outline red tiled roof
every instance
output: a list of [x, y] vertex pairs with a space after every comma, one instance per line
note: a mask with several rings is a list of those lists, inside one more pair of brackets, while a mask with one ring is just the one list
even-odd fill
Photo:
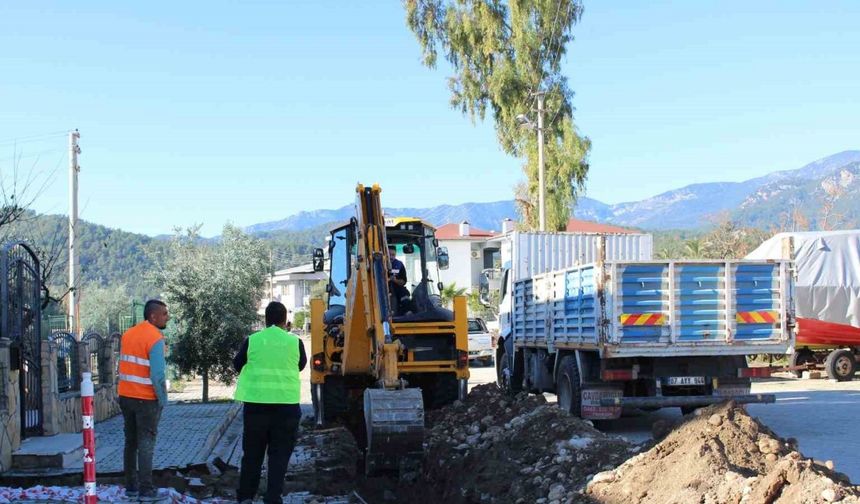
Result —
[[441, 240], [464, 239], [482, 239], [492, 237], [496, 234], [495, 233], [470, 226], [468, 238], [460, 235], [459, 223], [450, 223], [438, 227], [436, 231], [436, 238]]
[[574, 219], [569, 219], [566, 229], [567, 232], [590, 233], [616, 233], [629, 234], [636, 233], [636, 231], [616, 226], [598, 223], [597, 222]]

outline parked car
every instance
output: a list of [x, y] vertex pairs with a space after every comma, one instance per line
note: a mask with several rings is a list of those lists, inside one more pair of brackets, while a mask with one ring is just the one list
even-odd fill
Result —
[[487, 365], [492, 364], [495, 351], [495, 339], [488, 329], [486, 324], [482, 318], [468, 318], [468, 333], [469, 355], [470, 360], [478, 360]]

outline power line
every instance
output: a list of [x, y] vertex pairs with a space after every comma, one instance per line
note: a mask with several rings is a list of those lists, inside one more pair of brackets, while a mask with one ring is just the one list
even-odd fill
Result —
[[24, 143], [28, 143], [45, 139], [67, 135], [68, 133], [68, 129], [63, 131], [55, 132], [36, 135], [30, 135], [26, 136], [9, 138], [4, 140], [0, 140], [0, 145], [7, 145]]
[[0, 158], [0, 161], [16, 160], [25, 159], [36, 157], [46, 154], [63, 151], [67, 148], [64, 147], [55, 148], [49, 149], [27, 154], [18, 154], [10, 156], [4, 158]]

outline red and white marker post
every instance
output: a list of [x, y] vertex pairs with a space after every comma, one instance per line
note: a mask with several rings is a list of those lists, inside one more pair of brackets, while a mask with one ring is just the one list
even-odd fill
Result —
[[83, 446], [84, 450], [84, 485], [85, 491], [84, 504], [97, 504], [96, 485], [95, 437], [94, 430], [94, 407], [93, 403], [94, 391], [94, 386], [92, 380], [92, 374], [88, 372], [82, 373], [81, 392]]

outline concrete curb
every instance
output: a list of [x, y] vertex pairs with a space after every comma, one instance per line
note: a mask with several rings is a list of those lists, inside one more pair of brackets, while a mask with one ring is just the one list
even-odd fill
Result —
[[240, 403], [234, 403], [227, 412], [222, 421], [216, 428], [212, 430], [198, 453], [206, 456], [198, 457], [204, 461], [209, 461], [213, 450], [224, 433], [231, 424], [240, 410], [242, 406]]

